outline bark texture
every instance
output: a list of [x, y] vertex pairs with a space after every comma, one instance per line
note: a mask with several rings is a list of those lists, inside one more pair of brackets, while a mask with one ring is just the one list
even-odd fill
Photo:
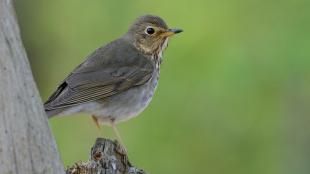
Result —
[[64, 173], [64, 169], [58, 154], [55, 142], [50, 130], [45, 112], [44, 112], [42, 103], [32, 75], [25, 51], [21, 41], [20, 33], [16, 18], [12, 0], [0, 0], [0, 174], [59, 174]]
[[123, 147], [116, 141], [112, 141], [107, 139], [102, 138], [98, 138], [95, 144], [92, 148], [90, 155], [90, 160], [87, 162], [83, 162], [77, 163], [66, 171], [67, 174], [146, 174], [146, 172], [131, 165], [125, 152]]

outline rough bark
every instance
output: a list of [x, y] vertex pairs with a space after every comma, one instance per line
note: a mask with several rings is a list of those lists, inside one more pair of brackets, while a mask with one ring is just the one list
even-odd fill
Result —
[[13, 5], [11, 0], [0, 0], [0, 174], [59, 174], [64, 173], [64, 169], [59, 157], [54, 139], [51, 133], [45, 113], [32, 75], [25, 51], [21, 41], [20, 33]]
[[83, 162], [77, 163], [71, 167], [67, 169], [66, 173], [69, 174], [146, 174], [146, 172], [131, 165], [125, 152], [123, 147], [116, 141], [112, 141], [107, 139], [101, 138], [97, 138], [95, 145], [91, 148], [90, 158], [88, 162]]

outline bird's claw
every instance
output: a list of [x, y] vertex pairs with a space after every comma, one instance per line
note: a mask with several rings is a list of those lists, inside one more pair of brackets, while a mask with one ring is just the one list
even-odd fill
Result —
[[127, 155], [127, 149], [117, 140], [115, 140], [116, 144], [116, 151], [122, 155]]

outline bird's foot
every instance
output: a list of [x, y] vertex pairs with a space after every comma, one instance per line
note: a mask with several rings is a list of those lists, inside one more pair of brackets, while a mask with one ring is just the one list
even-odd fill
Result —
[[116, 151], [122, 155], [127, 155], [127, 149], [117, 140], [115, 140], [117, 146], [116, 147]]

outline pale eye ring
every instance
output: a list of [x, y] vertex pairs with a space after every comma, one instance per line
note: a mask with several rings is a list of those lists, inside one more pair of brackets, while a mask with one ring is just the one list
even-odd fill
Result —
[[145, 29], [145, 33], [149, 35], [151, 35], [155, 33], [155, 29], [153, 27], [149, 26]]

